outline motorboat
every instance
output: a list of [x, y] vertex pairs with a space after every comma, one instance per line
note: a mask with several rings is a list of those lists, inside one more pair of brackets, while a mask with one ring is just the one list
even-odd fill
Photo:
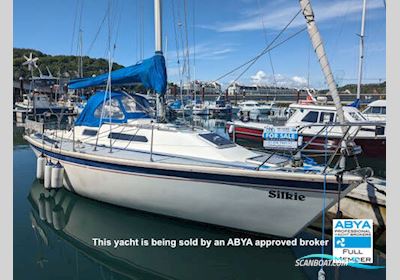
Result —
[[184, 115], [185, 116], [191, 116], [193, 111], [192, 105], [183, 103], [182, 102], [181, 100], [177, 100], [170, 102], [168, 105], [168, 109], [171, 115], [175, 117]]
[[382, 122], [380, 121], [386, 122], [386, 100], [375, 100], [367, 105], [367, 106], [362, 112], [363, 114], [368, 120], [373, 121], [377, 121]]
[[192, 110], [192, 114], [195, 115], [201, 115], [206, 116], [210, 114], [209, 110], [206, 104], [202, 103], [195, 102], [193, 105]]
[[[308, 147], [309, 150], [321, 149], [321, 144], [323, 144], [327, 135], [329, 143], [333, 147], [338, 144], [343, 135], [343, 130], [339, 127], [331, 127], [326, 135], [324, 134], [317, 135], [321, 128], [320, 124], [336, 123], [336, 108], [332, 106], [320, 104], [309, 104], [302, 103], [298, 104], [292, 104], [288, 107], [293, 113], [283, 126], [301, 129], [301, 135], [305, 143], [313, 138], [315, 144], [310, 144]], [[383, 123], [380, 125], [371, 124], [357, 108], [349, 106], [343, 106], [346, 122], [355, 124], [359, 123], [364, 125], [359, 128], [355, 127], [350, 130], [354, 135], [356, 144], [360, 145], [365, 155], [373, 157], [386, 157], [386, 142], [385, 127]], [[241, 138], [259, 141], [263, 141], [263, 132], [266, 127], [270, 127], [271, 125], [255, 122], [234, 121], [226, 123], [232, 137], [234, 133], [236, 138]]]
[[255, 120], [260, 116], [263, 115], [268, 115], [272, 111], [274, 104], [273, 102], [269, 104], [260, 104], [259, 102], [251, 100], [249, 100], [243, 102], [239, 104], [240, 110], [239, 114], [241, 115], [245, 115], [249, 116], [250, 119]]
[[[293, 237], [345, 195], [364, 181], [369, 175], [361, 169], [344, 170], [341, 165], [321, 165], [309, 160], [268, 152], [257, 152], [243, 147], [217, 134], [201, 128], [165, 122], [165, 96], [167, 85], [167, 75], [162, 48], [160, 0], [155, 0], [156, 53], [136, 64], [94, 77], [69, 81], [69, 89], [78, 89], [105, 85], [106, 89], [93, 95], [71, 128], [67, 129], [53, 129], [44, 127], [36, 131], [29, 129], [24, 137], [30, 145], [38, 158], [38, 178], [43, 177], [46, 188], [63, 188], [88, 198], [120, 206], [193, 221], [275, 236]], [[157, 93], [157, 111], [155, 117], [144, 97], [122, 91], [113, 91], [110, 87], [139, 82]], [[46, 161], [44, 176], [42, 172], [44, 161]], [[338, 160], [342, 161], [347, 156], [343, 154]]]
[[215, 101], [215, 102], [209, 104], [208, 108], [211, 115], [216, 116], [228, 116], [232, 114], [232, 106], [225, 100], [224, 96], [220, 95], [220, 97], [219, 95]]
[[34, 93], [28, 94], [24, 94], [22, 102], [16, 102], [14, 112], [23, 111], [32, 114], [37, 113], [35, 114], [41, 115], [46, 113], [57, 114], [64, 112], [64, 113], [69, 112], [68, 106], [61, 105], [55, 102], [51, 102], [49, 97], [45, 94], [32, 92]]

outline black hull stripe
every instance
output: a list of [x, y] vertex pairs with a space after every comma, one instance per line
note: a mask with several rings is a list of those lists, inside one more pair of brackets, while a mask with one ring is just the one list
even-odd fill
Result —
[[[298, 189], [323, 191], [323, 182], [308, 182], [292, 180], [291, 181], [279, 179], [258, 178], [243, 176], [238, 176], [219, 174], [214, 174], [199, 172], [172, 170], [136, 166], [132, 166], [110, 163], [96, 161], [72, 157], [48, 151], [34, 145], [35, 149], [44, 154], [57, 159], [81, 165], [91, 166], [91, 167], [114, 170], [118, 171], [143, 174], [156, 175], [170, 177], [190, 179], [216, 182], [217, 183], [228, 183], [246, 185], [250, 187], [259, 187], [263, 188], [273, 186], [285, 187], [288, 189]], [[338, 185], [334, 183], [326, 183], [326, 191], [338, 191]], [[342, 184], [341, 189], [343, 191], [350, 185]]]

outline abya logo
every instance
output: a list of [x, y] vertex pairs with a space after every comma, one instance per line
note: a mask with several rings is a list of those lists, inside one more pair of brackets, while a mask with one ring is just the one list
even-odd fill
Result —
[[332, 247], [333, 257], [338, 258], [345, 261], [359, 263], [366, 263], [373, 264], [373, 222], [369, 219], [333, 219], [333, 234]]
[[372, 220], [337, 220], [337, 222], [334, 228], [337, 229], [372, 229], [372, 222], [368, 222]]

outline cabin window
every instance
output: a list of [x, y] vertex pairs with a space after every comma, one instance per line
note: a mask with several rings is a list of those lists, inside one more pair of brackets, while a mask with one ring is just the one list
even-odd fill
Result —
[[108, 135], [109, 140], [110, 139], [121, 140], [129, 141], [144, 142], [148, 142], [148, 141], [147, 137], [139, 135], [126, 134], [113, 132]]
[[[123, 96], [121, 99], [122, 103], [125, 108], [126, 112], [130, 113], [133, 112], [141, 111], [139, 108], [139, 111], [137, 107], [136, 100], [133, 98], [131, 98], [127, 96]], [[140, 109], [140, 106], [139, 107]]]
[[151, 110], [151, 106], [148, 100], [145, 98], [137, 96], [122, 96], [121, 101], [127, 113], [142, 112], [150, 111]]
[[82, 135], [87, 136], [96, 136], [97, 134], [97, 130], [88, 129], [84, 129], [84, 132], [83, 130]]
[[111, 117], [113, 119], [120, 120], [124, 119], [124, 115], [119, 105], [119, 103], [117, 99], [111, 99], [111, 103], [109, 99], [108, 98], [103, 107], [103, 103], [95, 110], [94, 115], [95, 117], [100, 118], [103, 110], [103, 119], [107, 119]]
[[372, 107], [369, 108], [363, 113], [367, 114], [371, 114], [372, 110]]
[[382, 114], [386, 115], [386, 107], [382, 107]]
[[334, 121], [334, 116], [335, 114], [333, 113], [321, 112], [319, 120], [320, 123], [329, 123]]
[[302, 120], [304, 122], [309, 122], [314, 123], [318, 122], [318, 112], [316, 111], [312, 111], [308, 113]]
[[200, 137], [210, 142], [219, 147], [230, 146], [235, 145], [230, 140], [223, 137], [215, 133], [206, 133], [202, 134], [199, 134]]
[[381, 107], [372, 107], [372, 114], [380, 114], [381, 112]]

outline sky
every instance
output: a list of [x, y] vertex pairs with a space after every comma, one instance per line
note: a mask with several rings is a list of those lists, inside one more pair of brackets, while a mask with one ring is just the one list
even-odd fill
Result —
[[[190, 79], [213, 81], [257, 55], [273, 41], [300, 9], [298, 0], [162, 0], [163, 28], [163, 50], [166, 58], [168, 79], [174, 82]], [[78, 54], [79, 30], [82, 30], [83, 55], [108, 58], [110, 46], [112, 60], [127, 67], [154, 54], [154, 31], [153, 0], [14, 0], [13, 35], [14, 48], [33, 48], [52, 55], [60, 54], [71, 55]], [[263, 84], [294, 87], [308, 86], [318, 88], [326, 87], [318, 62], [312, 48], [307, 32], [303, 31], [260, 58], [242, 74], [244, 67], [218, 80], [224, 87], [235, 81], [244, 84]], [[359, 37], [361, 21], [362, 0], [311, 0], [313, 7], [316, 21], [321, 33], [334, 76], [338, 84], [356, 83], [359, 51]], [[367, 0], [365, 39], [364, 83], [380, 82], [386, 80], [386, 16], [384, 0]], [[305, 27], [305, 21], [301, 13], [276, 40], [275, 44], [281, 42]], [[181, 76], [182, 68], [189, 57], [186, 69]]]

